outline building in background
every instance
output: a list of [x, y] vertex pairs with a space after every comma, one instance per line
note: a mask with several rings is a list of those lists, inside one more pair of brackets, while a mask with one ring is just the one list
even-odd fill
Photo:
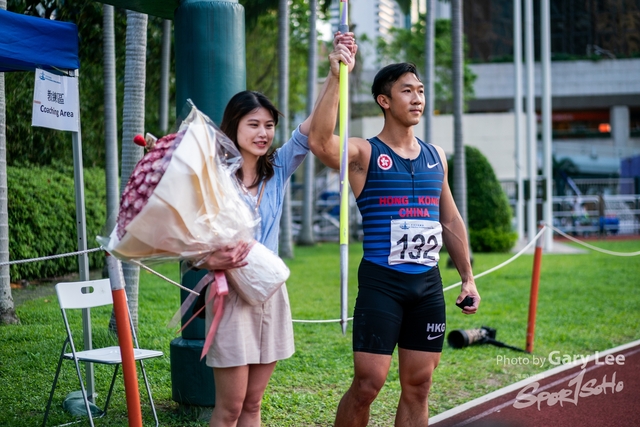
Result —
[[[640, 2], [613, 0], [551, 0], [551, 52], [552, 142], [554, 169], [562, 170], [569, 178], [565, 184], [554, 182], [554, 224], [566, 226], [565, 221], [572, 216], [571, 205], [566, 211], [566, 200], [574, 201], [577, 190], [593, 216], [597, 218], [600, 194], [604, 194], [607, 213], [617, 217], [616, 233], [639, 233], [640, 226]], [[513, 0], [467, 0], [462, 3], [467, 60], [477, 78], [474, 84], [475, 98], [468, 103], [468, 109], [463, 119], [464, 144], [478, 148], [488, 159], [511, 200], [515, 204], [516, 146], [514, 104], [513, 21]], [[351, 101], [356, 104], [372, 103], [369, 87], [380, 66], [375, 50], [375, 39], [389, 37], [390, 26], [407, 28], [426, 11], [426, 0], [413, 0], [410, 14], [404, 15], [394, 0], [349, 0], [350, 25], [357, 37], [362, 71], [350, 77], [361, 92], [352, 96]], [[453, 117], [444, 113], [433, 117], [433, 140], [449, 154], [453, 154]], [[542, 94], [540, 59], [540, 2], [534, 1], [535, 66], [534, 70], [536, 109], [539, 126]], [[379, 108], [373, 108], [369, 116], [351, 119], [351, 134], [366, 137], [374, 136], [382, 130], [383, 120]], [[451, 19], [450, 0], [435, 2], [435, 19]], [[333, 2], [331, 13], [332, 31], [338, 30], [338, 2]], [[537, 164], [542, 169], [541, 126], [538, 131]], [[424, 128], [422, 123], [415, 127], [415, 135], [422, 139]], [[523, 57], [523, 95], [526, 96], [526, 70]], [[586, 228], [598, 230], [597, 224]], [[526, 120], [523, 116], [520, 121], [523, 127]]]
[[[551, 0], [551, 47], [553, 154], [557, 162], [572, 166], [576, 177], [615, 177], [621, 174], [621, 160], [640, 154], [640, 3], [614, 0]], [[468, 113], [487, 113], [508, 114], [513, 112], [514, 80], [513, 49], [513, 0], [468, 0], [463, 3], [464, 29], [472, 71], [476, 74], [475, 99], [469, 103]], [[410, 15], [404, 15], [394, 0], [349, 0], [349, 11], [352, 28], [358, 38], [363, 70], [359, 77], [362, 93], [353, 97], [353, 102], [372, 102], [367, 90], [377, 70], [384, 64], [378, 63], [374, 43], [377, 37], [389, 37], [390, 26], [407, 27], [426, 10], [426, 0], [413, 1]], [[539, 41], [540, 37], [539, 2], [534, 2], [535, 59], [539, 61]], [[541, 102], [541, 69], [538, 61], [535, 66], [536, 108], [539, 119]], [[450, 19], [450, 2], [437, 0], [436, 5], [436, 19]], [[470, 130], [464, 134], [466, 144], [477, 146], [476, 135], [485, 135], [485, 130]], [[339, 2], [334, 2], [332, 8], [332, 24], [337, 28]], [[509, 146], [495, 146], [496, 151], [513, 152], [513, 141], [508, 141]], [[523, 80], [523, 91], [526, 95], [526, 71]], [[485, 152], [486, 157], [495, 157], [495, 153]], [[440, 141], [441, 145], [448, 146], [448, 141]], [[363, 129], [366, 135], [375, 133]]]
[[[640, 4], [636, 2], [622, 2], [615, 0], [551, 0], [551, 60], [553, 153], [557, 162], [573, 163], [574, 175], [580, 177], [594, 177], [617, 176], [621, 173], [621, 160], [640, 154]], [[464, 2], [464, 24], [469, 59], [475, 63], [471, 68], [478, 77], [475, 85], [476, 97], [469, 105], [469, 113], [513, 111], [514, 80], [513, 51], [513, 0], [475, 0]], [[534, 22], [535, 58], [539, 62], [540, 20], [539, 2], [534, 2]], [[534, 73], [536, 92], [536, 110], [540, 118], [541, 70], [537, 61]]]

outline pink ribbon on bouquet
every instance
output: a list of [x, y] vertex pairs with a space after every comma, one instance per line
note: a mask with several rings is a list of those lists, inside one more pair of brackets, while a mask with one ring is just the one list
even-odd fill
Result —
[[[168, 324], [167, 327], [174, 328], [185, 315], [200, 293], [207, 290], [204, 288], [214, 280], [214, 276], [210, 272], [201, 279], [187, 296]], [[189, 319], [177, 332], [178, 333], [182, 332], [187, 325], [199, 314], [201, 310], [198, 310], [198, 312], [192, 315]]]
[[213, 299], [213, 307], [212, 309], [214, 316], [205, 340], [200, 360], [205, 357], [206, 354], [212, 343], [224, 311], [224, 296], [228, 294], [228, 285], [224, 271], [216, 270], [214, 274], [215, 280], [213, 284], [214, 288], [209, 292], [205, 306], [206, 307]]
[[[228, 284], [223, 270], [217, 270], [214, 272], [209, 272], [200, 280], [193, 291], [202, 291], [209, 282], [213, 287], [209, 292], [204, 305], [186, 322], [178, 332], [182, 332], [191, 321], [204, 309], [212, 302], [212, 312], [214, 316], [204, 343], [200, 359], [204, 358], [212, 343], [223, 315], [224, 311], [224, 296], [228, 294]], [[194, 299], [187, 301], [190, 297], [195, 295], [191, 294], [182, 305], [188, 307]]]

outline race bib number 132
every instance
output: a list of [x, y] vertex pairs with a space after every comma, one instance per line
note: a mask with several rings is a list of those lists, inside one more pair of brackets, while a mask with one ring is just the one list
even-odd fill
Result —
[[391, 245], [388, 261], [390, 265], [405, 263], [417, 263], [432, 267], [436, 265], [439, 259], [439, 252], [442, 247], [442, 226], [438, 221], [393, 219], [391, 222]]

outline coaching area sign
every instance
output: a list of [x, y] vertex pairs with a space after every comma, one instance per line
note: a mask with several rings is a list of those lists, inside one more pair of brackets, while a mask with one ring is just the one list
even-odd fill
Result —
[[49, 128], [66, 131], [79, 132], [79, 112], [78, 79], [53, 74], [41, 69], [35, 69], [35, 82], [32, 115], [32, 126], [36, 126]]

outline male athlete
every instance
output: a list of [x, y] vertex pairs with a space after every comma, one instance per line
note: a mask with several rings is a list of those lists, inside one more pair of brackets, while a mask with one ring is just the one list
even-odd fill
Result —
[[[414, 126], [418, 124], [425, 106], [424, 89], [414, 65], [406, 63], [385, 66], [377, 73], [372, 86], [373, 97], [384, 113], [385, 123], [381, 132], [370, 140], [354, 137], [349, 138], [348, 160], [350, 185], [362, 214], [364, 235], [363, 254], [358, 273], [359, 289], [354, 312], [353, 330], [354, 376], [353, 382], [338, 406], [335, 427], [367, 426], [371, 404], [385, 383], [394, 350], [398, 346], [399, 374], [402, 391], [395, 418], [395, 427], [428, 426], [428, 396], [434, 370], [439, 362], [445, 336], [445, 305], [438, 263], [440, 247], [444, 244], [462, 279], [461, 292], [457, 299], [464, 314], [475, 314], [480, 302], [471, 267], [466, 228], [453, 199], [447, 180], [447, 162], [443, 148], [423, 143], [414, 136]], [[312, 152], [327, 166], [339, 170], [339, 137], [333, 134], [339, 103], [339, 65], [332, 63], [327, 89], [317, 102], [317, 108], [311, 124], [309, 143]], [[353, 45], [349, 70], [353, 68], [357, 46]]]

